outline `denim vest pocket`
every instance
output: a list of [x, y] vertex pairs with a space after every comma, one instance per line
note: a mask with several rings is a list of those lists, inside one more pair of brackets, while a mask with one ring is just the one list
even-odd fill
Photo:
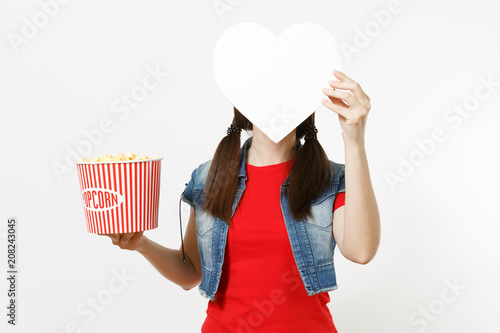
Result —
[[333, 206], [334, 200], [336, 196], [336, 192], [338, 187], [338, 182], [330, 182], [326, 190], [323, 191], [311, 204], [311, 211], [314, 217], [312, 218], [306, 216], [305, 223], [324, 229], [331, 227], [333, 216]]
[[207, 234], [214, 226], [215, 218], [206, 211], [203, 208], [202, 194], [203, 190], [194, 189], [193, 194], [194, 192], [194, 198], [193, 203], [197, 206], [196, 213], [196, 230], [199, 236], [203, 236]]

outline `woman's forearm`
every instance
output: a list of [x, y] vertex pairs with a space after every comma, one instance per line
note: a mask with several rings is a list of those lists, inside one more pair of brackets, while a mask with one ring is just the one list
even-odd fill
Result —
[[363, 143], [356, 143], [345, 146], [345, 204], [344, 227], [344, 243], [350, 247], [349, 252], [358, 254], [355, 256], [360, 258], [360, 262], [367, 263], [375, 256], [380, 242], [380, 220], [378, 208], [371, 182], [370, 177], [366, 153]]
[[186, 255], [186, 263], [184, 263], [182, 253], [180, 250], [172, 249], [164, 247], [144, 236], [144, 239], [141, 245], [137, 250], [140, 253], [167, 279], [182, 287], [183, 289], [188, 290], [199, 284], [199, 277], [193, 265]]

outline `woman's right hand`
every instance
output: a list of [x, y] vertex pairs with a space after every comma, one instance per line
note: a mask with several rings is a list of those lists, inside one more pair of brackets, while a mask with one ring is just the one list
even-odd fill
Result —
[[111, 238], [113, 244], [118, 246], [122, 249], [124, 249], [132, 251], [139, 250], [143, 247], [145, 242], [147, 241], [147, 237], [143, 235], [144, 230], [139, 232], [124, 233], [106, 234], [100, 234], [107, 236]]

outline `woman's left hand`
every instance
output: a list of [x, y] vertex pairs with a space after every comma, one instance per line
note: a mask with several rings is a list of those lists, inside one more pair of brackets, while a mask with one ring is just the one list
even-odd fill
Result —
[[[338, 114], [341, 127], [342, 127], [342, 136], [345, 144], [364, 144], [364, 134], [368, 113], [371, 107], [369, 98], [362, 89], [359, 84], [340, 71], [333, 71], [333, 75], [341, 81], [330, 81], [329, 84], [333, 89], [324, 88], [323, 93], [328, 96], [329, 100], [323, 98], [322, 102], [325, 106]], [[335, 89], [349, 90], [350, 92], [339, 91]]]

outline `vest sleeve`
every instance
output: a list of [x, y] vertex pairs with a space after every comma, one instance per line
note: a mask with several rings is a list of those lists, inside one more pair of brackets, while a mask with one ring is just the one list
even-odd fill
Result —
[[339, 168], [339, 184], [337, 192], [339, 193], [344, 192], [345, 192], [345, 164], [338, 164], [342, 167]]
[[193, 191], [195, 182], [197, 169], [194, 169], [191, 174], [191, 178], [187, 184], [186, 182], [186, 186], [184, 190], [181, 195], [181, 200], [185, 202], [194, 207], [193, 199], [194, 195]]

